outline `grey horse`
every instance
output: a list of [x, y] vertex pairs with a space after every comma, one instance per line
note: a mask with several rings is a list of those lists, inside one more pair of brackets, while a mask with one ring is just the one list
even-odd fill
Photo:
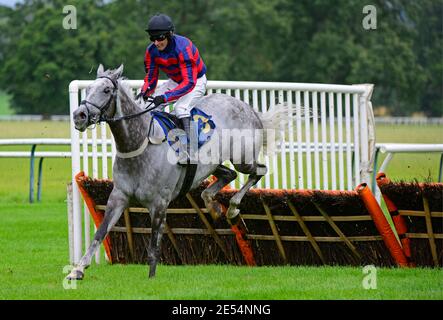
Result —
[[[85, 254], [67, 277], [70, 280], [83, 280], [85, 269], [90, 265], [92, 257], [108, 233], [116, 223], [132, 198], [149, 210], [152, 230], [148, 251], [149, 277], [154, 277], [160, 256], [160, 246], [166, 219], [166, 211], [170, 202], [178, 196], [185, 177], [186, 166], [178, 165], [170, 144], [155, 137], [162, 134], [159, 127], [154, 128], [152, 137], [147, 136], [151, 117], [149, 113], [127, 118], [122, 117], [141, 113], [142, 109], [122, 77], [123, 65], [114, 70], [105, 70], [101, 64], [97, 71], [97, 78], [87, 89], [85, 98], [72, 116], [76, 129], [83, 132], [90, 126], [100, 121], [107, 121], [115, 141], [117, 152], [113, 168], [113, 189], [108, 200], [103, 221], [96, 232], [92, 243]], [[234, 220], [239, 212], [237, 208], [243, 196], [267, 171], [266, 166], [257, 162], [261, 146], [266, 144], [264, 136], [256, 133], [266, 129], [280, 131], [282, 120], [288, 116], [288, 107], [279, 106], [266, 113], [255, 112], [248, 104], [225, 94], [211, 94], [192, 102], [211, 117], [216, 126], [211, 138], [199, 151], [199, 155], [213, 154], [208, 157], [211, 161], [199, 161], [191, 189], [198, 187], [202, 181], [212, 174], [218, 179], [200, 194], [207, 208], [211, 213], [219, 216], [223, 214], [220, 205], [213, 199], [217, 192], [237, 177], [236, 172], [223, 165], [224, 161], [230, 160], [237, 171], [249, 175], [246, 183], [231, 199], [226, 215], [228, 219]], [[223, 135], [231, 131], [236, 132], [221, 143]], [[243, 138], [243, 142], [238, 149], [232, 144]], [[240, 156], [240, 161], [234, 161], [238, 152]], [[244, 136], [239, 138], [239, 132]]]

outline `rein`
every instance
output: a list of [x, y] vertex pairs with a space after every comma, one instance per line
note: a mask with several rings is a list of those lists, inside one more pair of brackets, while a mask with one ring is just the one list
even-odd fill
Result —
[[146, 109], [137, 113], [123, 116], [115, 118], [109, 118], [101, 117], [101, 121], [111, 122], [115, 122], [123, 120], [128, 120], [139, 116], [155, 109], [156, 108], [155, 106], [150, 108], [149, 108], [153, 103], [153, 101], [150, 101], [149, 105], [146, 108]]
[[[91, 105], [96, 108], [100, 111], [99, 117], [90, 117], [95, 126], [97, 123], [104, 122], [116, 122], [124, 120], [128, 120], [139, 116], [155, 109], [156, 106], [150, 107], [153, 103], [153, 97], [151, 96], [148, 97], [148, 102], [151, 102], [146, 106], [145, 110], [143, 110], [134, 114], [126, 115], [119, 117], [111, 118], [107, 118], [104, 113], [110, 108], [112, 101], [117, 101], [118, 95], [118, 83], [111, 78], [106, 76], [101, 76], [96, 79], [103, 78], [107, 79], [112, 82], [113, 86], [113, 91], [106, 103], [101, 106], [99, 106], [91, 102], [86, 100], [82, 100], [79, 104], [85, 106], [88, 113], [88, 119], [90, 116], [90, 111], [87, 105]], [[148, 145], [150, 140], [146, 137], [143, 142], [141, 146], [136, 150], [129, 152], [125, 153], [117, 151], [116, 156], [120, 158], [127, 159], [136, 157], [142, 154]], [[151, 132], [152, 120], [148, 131]]]
[[100, 114], [98, 119], [92, 119], [95, 124], [102, 122], [116, 122], [124, 120], [128, 120], [139, 116], [155, 109], [156, 106], [149, 108], [153, 103], [153, 97], [151, 96], [148, 97], [148, 102], [151, 102], [146, 106], [145, 110], [141, 111], [137, 113], [114, 118], [107, 118], [104, 114], [109, 108], [111, 106], [111, 102], [117, 98], [118, 92], [116, 92], [118, 88], [118, 84], [111, 78], [106, 76], [101, 76], [96, 79], [105, 78], [111, 81], [114, 87], [113, 89], [113, 93], [108, 100], [103, 106], [99, 106], [91, 102], [86, 100], [82, 100], [79, 105], [85, 105], [86, 109], [88, 112], [88, 118], [89, 116], [89, 111], [88, 104], [91, 105], [100, 110]]

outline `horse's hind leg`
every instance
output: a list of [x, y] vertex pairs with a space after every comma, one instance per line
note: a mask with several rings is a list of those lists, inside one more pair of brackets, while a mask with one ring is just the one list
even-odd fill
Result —
[[214, 196], [225, 186], [238, 177], [236, 172], [223, 165], [219, 165], [213, 174], [218, 180], [202, 192], [201, 197], [204, 200], [206, 208], [207, 208], [215, 220], [223, 215], [223, 211], [220, 204], [214, 200]]
[[127, 197], [120, 191], [114, 188], [107, 203], [104, 219], [95, 234], [94, 239], [92, 243], [85, 254], [81, 259], [77, 266], [74, 267], [71, 272], [66, 278], [69, 280], [82, 280], [84, 276], [84, 271], [91, 263], [92, 257], [108, 233], [113, 227], [116, 223], [120, 217], [127, 205], [128, 201]]
[[267, 170], [266, 166], [258, 163], [254, 163], [252, 164], [234, 164], [234, 166], [237, 170], [241, 172], [249, 175], [248, 179], [241, 189], [230, 199], [230, 205], [227, 212], [227, 218], [235, 223], [236, 218], [240, 212], [237, 208], [247, 191], [261, 179]]

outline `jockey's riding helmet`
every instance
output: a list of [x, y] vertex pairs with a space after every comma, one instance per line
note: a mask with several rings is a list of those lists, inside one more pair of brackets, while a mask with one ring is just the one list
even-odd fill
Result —
[[152, 36], [155, 36], [161, 34], [171, 35], [174, 30], [174, 25], [171, 18], [168, 16], [164, 14], [157, 14], [150, 18], [147, 28], [144, 30], [147, 32]]

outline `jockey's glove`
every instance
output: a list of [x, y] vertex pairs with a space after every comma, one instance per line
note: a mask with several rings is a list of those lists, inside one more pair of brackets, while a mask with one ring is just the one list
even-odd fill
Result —
[[166, 100], [164, 96], [165, 95], [161, 95], [154, 97], [154, 99], [152, 101], [156, 107], [157, 107], [162, 104], [166, 102]]

